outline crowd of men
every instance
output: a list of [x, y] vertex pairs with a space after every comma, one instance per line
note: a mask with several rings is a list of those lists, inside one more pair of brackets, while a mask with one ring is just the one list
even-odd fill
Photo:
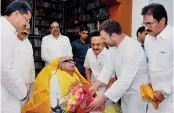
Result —
[[[42, 38], [41, 53], [42, 60], [45, 61], [45, 66], [44, 71], [52, 74], [48, 81], [50, 92], [50, 101], [45, 101], [50, 103], [50, 110], [57, 106], [57, 100], [62, 103], [67, 104], [63, 96], [67, 96], [67, 92], [74, 88], [72, 86], [82, 83], [90, 92], [94, 98], [92, 102], [85, 107], [85, 112], [116, 113], [173, 113], [173, 28], [168, 22], [167, 13], [163, 5], [157, 3], [153, 3], [143, 7], [141, 14], [143, 18], [142, 26], [137, 30], [137, 40], [131, 38], [123, 32], [120, 23], [111, 19], [106, 20], [100, 25], [99, 30], [90, 35], [90, 29], [86, 26], [81, 26], [79, 33], [80, 38], [70, 43], [70, 41], [68, 37], [60, 33], [60, 28], [59, 23], [55, 21], [51, 21], [49, 25], [50, 29], [50, 34]], [[28, 38], [30, 27], [29, 21], [31, 20], [32, 14], [31, 6], [25, 1], [14, 1], [6, 7], [4, 15], [0, 17], [1, 21], [1, 59], [1, 113], [21, 113], [21, 107], [32, 99], [36, 93], [32, 94], [38, 84], [33, 88], [35, 77], [33, 54], [32, 46]], [[144, 100], [141, 95], [140, 86], [142, 84], [149, 85], [153, 90], [153, 101], [159, 104], [158, 109], [154, 108], [151, 102]], [[115, 106], [114, 103], [117, 103], [121, 98], [121, 111], [113, 110]], [[51, 62], [60, 57], [60, 59], [55, 62]], [[48, 76], [46, 73], [44, 76]], [[37, 93], [41, 94], [42, 92]]]

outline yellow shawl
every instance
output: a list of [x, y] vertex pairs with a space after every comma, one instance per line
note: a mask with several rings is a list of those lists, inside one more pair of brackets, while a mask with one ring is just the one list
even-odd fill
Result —
[[[89, 88], [91, 87], [91, 85], [80, 73], [76, 67], [73, 76], [68, 76], [69, 74], [59, 69], [57, 70], [59, 60], [60, 62], [60, 57], [54, 60], [46, 67], [42, 69], [42, 70], [37, 77], [34, 83], [34, 86], [33, 93], [30, 99], [22, 108], [22, 113], [49, 113], [51, 112], [50, 101], [50, 80], [52, 76], [52, 71], [56, 71], [57, 69], [56, 75], [57, 73], [58, 79], [58, 83], [59, 81], [60, 87], [61, 95], [64, 96], [66, 95], [70, 87], [70, 85], [69, 81], [73, 80], [72, 81], [72, 83], [74, 83], [73, 81], [75, 80], [83, 84], [84, 87]], [[72, 78], [75, 77], [76, 79]]]
[[158, 102], [154, 102], [152, 101], [154, 98], [153, 90], [150, 86], [143, 84], [141, 86], [140, 84], [140, 89], [142, 98], [143, 98], [147, 100], [152, 103], [153, 107], [156, 109], [158, 109], [159, 103]]

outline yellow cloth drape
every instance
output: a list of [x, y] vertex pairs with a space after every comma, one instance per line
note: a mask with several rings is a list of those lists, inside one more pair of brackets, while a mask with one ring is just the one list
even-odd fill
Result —
[[68, 95], [66, 94], [70, 93], [71, 89], [79, 83], [81, 84], [80, 80], [77, 75], [76, 73], [72, 73], [74, 74], [72, 76], [67, 73], [68, 72], [63, 71], [60, 69], [58, 69], [56, 74], [58, 77], [58, 82], [60, 86], [60, 92], [62, 97]]
[[[42, 69], [42, 70], [37, 77], [34, 83], [34, 86], [33, 93], [29, 101], [23, 106], [22, 107], [22, 113], [49, 113], [51, 112], [50, 101], [50, 80], [52, 76], [52, 71], [56, 71], [58, 66], [58, 62], [60, 61], [60, 57], [54, 60], [46, 67]], [[91, 85], [80, 73], [76, 67], [74, 73], [74, 74], [77, 79], [82, 83], [84, 87], [89, 88], [91, 87]], [[66, 89], [65, 91], [61, 88], [67, 88], [61, 85], [66, 83], [64, 81], [65, 79], [63, 75], [60, 79], [58, 79], [60, 83], [60, 88], [63, 93], [61, 92], [62, 95], [66, 94]], [[63, 72], [59, 70], [58, 68], [57, 75], [60, 76], [64, 73], [64, 75], [67, 75]]]
[[155, 109], [159, 109], [158, 108], [159, 103], [158, 102], [154, 102], [152, 101], [154, 98], [154, 96], [152, 88], [150, 86], [143, 84], [141, 85], [140, 86], [141, 96], [145, 99], [152, 103], [152, 104]]

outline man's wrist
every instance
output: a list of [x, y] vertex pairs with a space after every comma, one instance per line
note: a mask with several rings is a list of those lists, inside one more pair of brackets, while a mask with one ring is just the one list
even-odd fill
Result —
[[98, 89], [98, 88], [96, 84], [93, 85], [93, 86], [96, 92]]
[[97, 89], [99, 88], [102, 83], [98, 80], [97, 80], [94, 85]]
[[104, 93], [102, 97], [105, 102], [109, 99], [108, 98]]

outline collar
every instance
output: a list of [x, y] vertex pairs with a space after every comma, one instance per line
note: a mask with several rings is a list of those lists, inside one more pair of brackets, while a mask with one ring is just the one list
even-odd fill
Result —
[[13, 32], [15, 35], [17, 33], [16, 30], [8, 20], [3, 16], [1, 16], [2, 20], [1, 22], [6, 25], [6, 29], [7, 28]]
[[76, 42], [78, 42], [85, 45], [85, 44], [89, 44], [89, 41], [87, 39], [84, 44], [83, 42], [82, 42], [80, 38], [76, 40], [78, 41]]
[[120, 49], [118, 48], [122, 48], [122, 45], [123, 47], [126, 41], [129, 37], [126, 35], [125, 35], [124, 39], [122, 41], [118, 46], [117, 48]]
[[168, 25], [160, 32], [161, 33], [157, 35], [156, 38], [159, 38], [166, 39], [168, 35], [169, 31], [168, 28], [169, 30], [169, 25]]
[[[53, 33], [50, 34], [52, 38], [56, 39], [52, 34]], [[57, 39], [61, 39], [60, 38], [61, 36], [61, 32], [60, 34]]]

